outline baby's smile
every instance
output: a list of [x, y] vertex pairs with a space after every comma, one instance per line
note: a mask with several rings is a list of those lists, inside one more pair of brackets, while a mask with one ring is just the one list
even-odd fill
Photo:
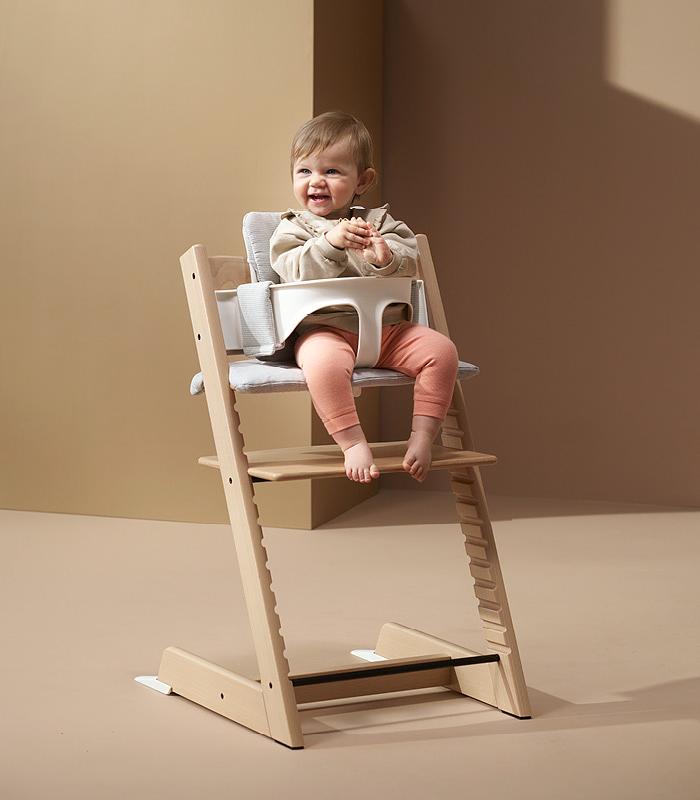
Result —
[[330, 195], [326, 194], [318, 193], [309, 193], [309, 198], [310, 202], [320, 204], [326, 201], [330, 200]]

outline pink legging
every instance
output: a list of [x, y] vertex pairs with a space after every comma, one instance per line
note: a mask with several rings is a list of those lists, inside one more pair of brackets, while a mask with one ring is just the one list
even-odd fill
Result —
[[[450, 405], [457, 372], [458, 360], [455, 346], [450, 339], [428, 327], [408, 322], [383, 326], [381, 351], [376, 367], [393, 369], [415, 378], [413, 414], [432, 417], [443, 420]], [[351, 386], [351, 378], [355, 363], [358, 341], [357, 334], [326, 326], [308, 331], [300, 336], [295, 345], [296, 361], [303, 371], [315, 408], [330, 435], [359, 423]]]

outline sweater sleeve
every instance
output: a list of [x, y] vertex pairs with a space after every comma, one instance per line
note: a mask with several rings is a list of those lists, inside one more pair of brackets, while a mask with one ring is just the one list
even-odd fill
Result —
[[418, 253], [415, 235], [405, 223], [394, 219], [387, 214], [381, 227], [380, 232], [393, 254], [393, 258], [389, 264], [380, 268], [370, 264], [368, 265], [371, 275], [401, 277], [411, 277], [417, 275], [417, 265]]
[[345, 271], [348, 263], [346, 250], [336, 248], [327, 241], [324, 235], [313, 237], [306, 230], [284, 218], [273, 234], [270, 241], [270, 262], [273, 270], [279, 275], [283, 283], [338, 277]]

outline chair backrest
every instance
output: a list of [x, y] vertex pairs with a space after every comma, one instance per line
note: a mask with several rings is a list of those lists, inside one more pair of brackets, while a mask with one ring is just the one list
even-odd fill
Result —
[[243, 233], [250, 272], [251, 282], [266, 281], [271, 281], [275, 283], [280, 283], [280, 277], [272, 268], [270, 262], [270, 238], [280, 222], [281, 212], [248, 212], [243, 219]]

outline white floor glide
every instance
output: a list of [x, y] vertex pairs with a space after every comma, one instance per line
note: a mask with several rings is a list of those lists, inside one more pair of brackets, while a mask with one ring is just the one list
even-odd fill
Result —
[[134, 678], [135, 681], [164, 694], [168, 694], [172, 693], [172, 687], [169, 685], [158, 680], [157, 676], [139, 676]]
[[387, 660], [386, 658], [378, 654], [373, 650], [358, 649], [351, 651], [351, 654], [362, 659], [370, 662]]

